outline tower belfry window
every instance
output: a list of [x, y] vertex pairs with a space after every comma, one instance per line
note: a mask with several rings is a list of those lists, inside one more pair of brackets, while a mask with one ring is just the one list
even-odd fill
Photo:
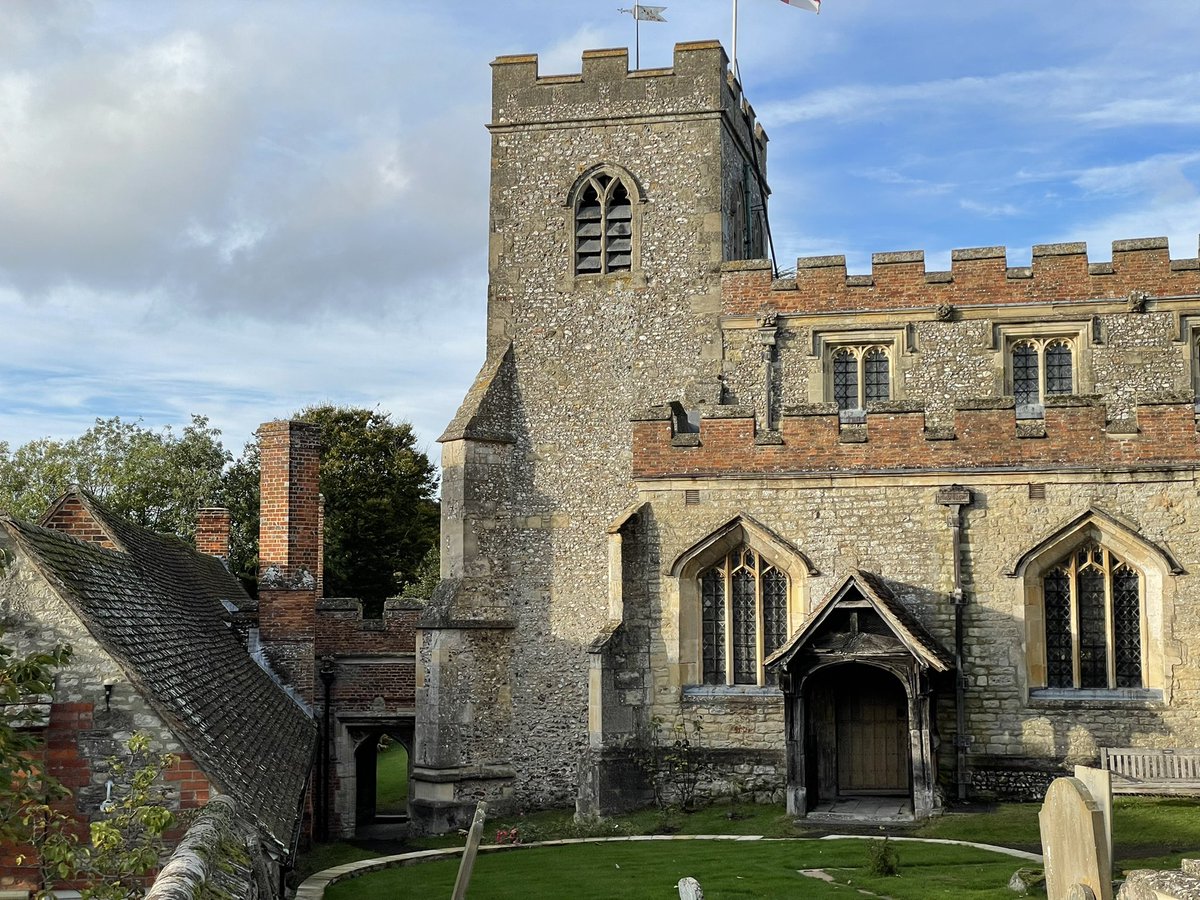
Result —
[[575, 213], [575, 274], [604, 274], [632, 270], [633, 210], [630, 194], [622, 181], [608, 174], [600, 173], [590, 178], [578, 197]]

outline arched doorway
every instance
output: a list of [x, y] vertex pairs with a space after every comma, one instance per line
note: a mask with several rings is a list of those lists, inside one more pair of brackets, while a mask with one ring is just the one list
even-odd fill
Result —
[[355, 749], [355, 821], [358, 828], [376, 823], [397, 822], [408, 818], [408, 786], [412, 768], [411, 745], [412, 737], [410, 728], [371, 729], [360, 738]]
[[894, 674], [870, 665], [849, 663], [822, 668], [805, 680], [805, 698], [808, 771], [806, 777], [813, 802], [834, 800], [840, 797], [869, 795], [888, 796], [910, 796], [912, 767], [908, 699], [903, 685]]

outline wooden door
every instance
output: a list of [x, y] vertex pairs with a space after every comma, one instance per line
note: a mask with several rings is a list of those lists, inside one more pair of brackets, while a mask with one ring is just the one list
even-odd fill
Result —
[[887, 673], [856, 666], [855, 671], [840, 684], [837, 700], [837, 774], [839, 794], [908, 794], [910, 779], [908, 708], [906, 696], [898, 680]]

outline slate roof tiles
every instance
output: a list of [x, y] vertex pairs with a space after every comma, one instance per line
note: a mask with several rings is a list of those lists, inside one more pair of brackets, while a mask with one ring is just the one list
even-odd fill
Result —
[[67, 534], [7, 518], [0, 520], [79, 615], [91, 633], [114, 657], [161, 715], [219, 791], [233, 796], [283, 850], [290, 849], [301, 817], [302, 800], [315, 749], [316, 727], [311, 717], [252, 658], [228, 624], [223, 599], [242, 609], [250, 601], [243, 588], [218, 559], [200, 554], [176, 537], [159, 535], [119, 519], [82, 491], [81, 499], [123, 553], [78, 540]]

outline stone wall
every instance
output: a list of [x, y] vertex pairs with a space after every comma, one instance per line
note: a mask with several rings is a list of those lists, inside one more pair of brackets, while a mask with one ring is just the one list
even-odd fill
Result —
[[[105, 784], [112, 776], [109, 758], [128, 758], [125, 743], [136, 731], [147, 735], [155, 752], [171, 752], [181, 757], [178, 765], [163, 774], [173, 809], [194, 809], [206, 803], [213, 788], [163, 719], [143, 698], [136, 686], [132, 685], [114, 658], [99, 644], [68, 605], [24, 555], [17, 550], [4, 531], [0, 529], [0, 627], [4, 632], [4, 642], [18, 658], [68, 643], [74, 651], [68, 664], [54, 671], [54, 688], [46, 721], [39, 729], [44, 740], [44, 759], [47, 771], [73, 793], [62, 805], [63, 810], [85, 822], [97, 816], [107, 794]], [[15, 857], [23, 848], [0, 847], [0, 888], [32, 885], [33, 869], [15, 864]]]

